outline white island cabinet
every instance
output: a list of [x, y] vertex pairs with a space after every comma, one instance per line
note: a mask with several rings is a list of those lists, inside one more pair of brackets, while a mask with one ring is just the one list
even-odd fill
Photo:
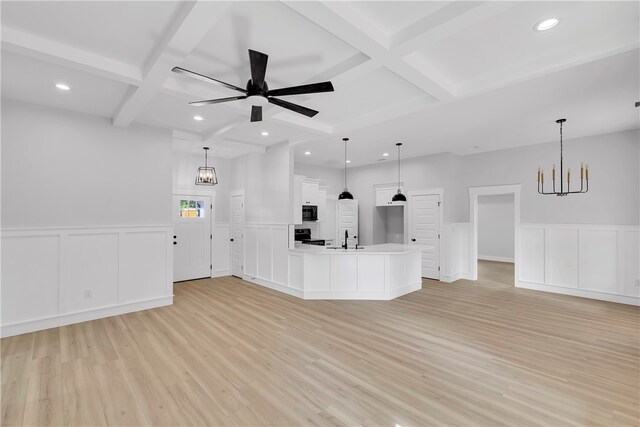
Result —
[[296, 294], [305, 299], [349, 299], [372, 300], [388, 300], [421, 289], [421, 247], [417, 245], [383, 244], [368, 246], [363, 249], [332, 249], [320, 246], [304, 245], [289, 250], [289, 287], [296, 290]]

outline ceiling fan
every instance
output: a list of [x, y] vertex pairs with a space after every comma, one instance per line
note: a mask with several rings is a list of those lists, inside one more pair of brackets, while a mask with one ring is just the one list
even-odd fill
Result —
[[251, 122], [257, 122], [262, 121], [262, 106], [270, 103], [309, 117], [315, 116], [318, 111], [274, 97], [278, 96], [308, 94], [335, 91], [331, 82], [323, 82], [270, 90], [265, 79], [268, 55], [249, 49], [249, 54], [251, 73], [251, 78], [244, 89], [201, 74], [179, 67], [175, 67], [171, 70], [176, 73], [181, 74], [206, 82], [211, 83], [235, 90], [244, 94], [239, 96], [191, 102], [189, 104], [195, 106], [201, 106], [238, 100], [247, 99], [252, 103]]

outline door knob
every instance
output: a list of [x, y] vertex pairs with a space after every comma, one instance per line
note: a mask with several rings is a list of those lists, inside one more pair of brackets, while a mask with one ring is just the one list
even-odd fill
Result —
[[417, 240], [414, 238], [413, 238], [410, 240], [414, 242]]
[[234, 240], [235, 239], [231, 238], [230, 241], [233, 242]]

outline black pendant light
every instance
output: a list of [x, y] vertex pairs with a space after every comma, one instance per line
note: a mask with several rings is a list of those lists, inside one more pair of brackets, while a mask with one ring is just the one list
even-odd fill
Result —
[[400, 148], [402, 145], [402, 143], [395, 143], [398, 148], [398, 187], [397, 192], [392, 198], [392, 202], [406, 202], [406, 196], [401, 192], [400, 183]]
[[347, 186], [347, 142], [350, 138], [343, 138], [344, 144], [344, 154], [345, 152], [344, 159], [345, 163], [344, 166], [344, 188], [343, 192], [339, 194], [338, 198], [339, 200], [348, 199], [353, 199], [353, 195], [348, 191]]
[[[588, 192], [589, 186], [589, 168], [587, 163], [586, 168], [581, 162], [580, 175], [580, 189], [575, 191], [570, 191], [570, 185], [571, 181], [570, 176], [570, 169], [567, 170], [566, 183], [566, 191], [563, 183], [564, 179], [563, 172], [563, 124], [567, 120], [563, 118], [555, 121], [560, 125], [560, 187], [559, 191], [556, 191], [556, 171], [555, 164], [553, 165], [552, 174], [552, 192], [544, 192], [544, 173], [543, 169], [539, 167], [537, 172], [538, 190], [538, 194], [549, 195], [566, 196], [569, 194], [576, 194]], [[585, 184], [585, 177], [586, 179], [586, 187]]]
[[214, 167], [208, 167], [208, 158], [207, 154], [210, 147], [203, 147], [205, 154], [205, 166], [198, 168], [196, 177], [195, 182], [196, 185], [202, 185], [213, 186], [218, 184], [217, 175]]

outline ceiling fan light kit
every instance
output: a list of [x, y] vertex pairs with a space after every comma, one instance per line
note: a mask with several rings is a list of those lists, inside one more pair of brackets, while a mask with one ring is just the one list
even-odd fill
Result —
[[205, 166], [198, 168], [196, 177], [195, 182], [196, 185], [202, 185], [213, 186], [218, 184], [217, 174], [214, 167], [208, 167], [208, 153], [209, 147], [202, 147], [205, 152]]
[[277, 96], [285, 96], [329, 92], [333, 92], [334, 88], [330, 81], [270, 90], [265, 79], [268, 55], [254, 50], [248, 49], [249, 54], [251, 73], [251, 79], [247, 82], [246, 89], [179, 67], [174, 67], [171, 71], [202, 81], [217, 85], [243, 93], [238, 96], [190, 102], [189, 104], [197, 107], [201, 106], [246, 99], [252, 104], [250, 122], [262, 122], [262, 107], [270, 103], [308, 117], [314, 117], [318, 111], [277, 98]]
[[569, 194], [576, 194], [588, 192], [589, 186], [589, 168], [587, 163], [586, 168], [583, 163], [581, 163], [580, 172], [580, 189], [576, 191], [570, 191], [571, 176], [570, 175], [570, 169], [567, 170], [566, 192], [564, 188], [563, 167], [563, 124], [567, 119], [559, 119], [555, 121], [560, 125], [560, 190], [556, 192], [556, 169], [554, 163], [552, 170], [552, 192], [544, 192], [544, 172], [542, 168], [538, 167], [537, 177], [538, 185], [538, 193], [545, 195], [555, 195], [563, 197]]
[[343, 192], [339, 194], [338, 198], [339, 200], [348, 199], [353, 199], [353, 195], [348, 191], [347, 184], [347, 143], [350, 139], [345, 137], [344, 139], [343, 137], [344, 145], [344, 156], [345, 160], [344, 165], [344, 188]]

